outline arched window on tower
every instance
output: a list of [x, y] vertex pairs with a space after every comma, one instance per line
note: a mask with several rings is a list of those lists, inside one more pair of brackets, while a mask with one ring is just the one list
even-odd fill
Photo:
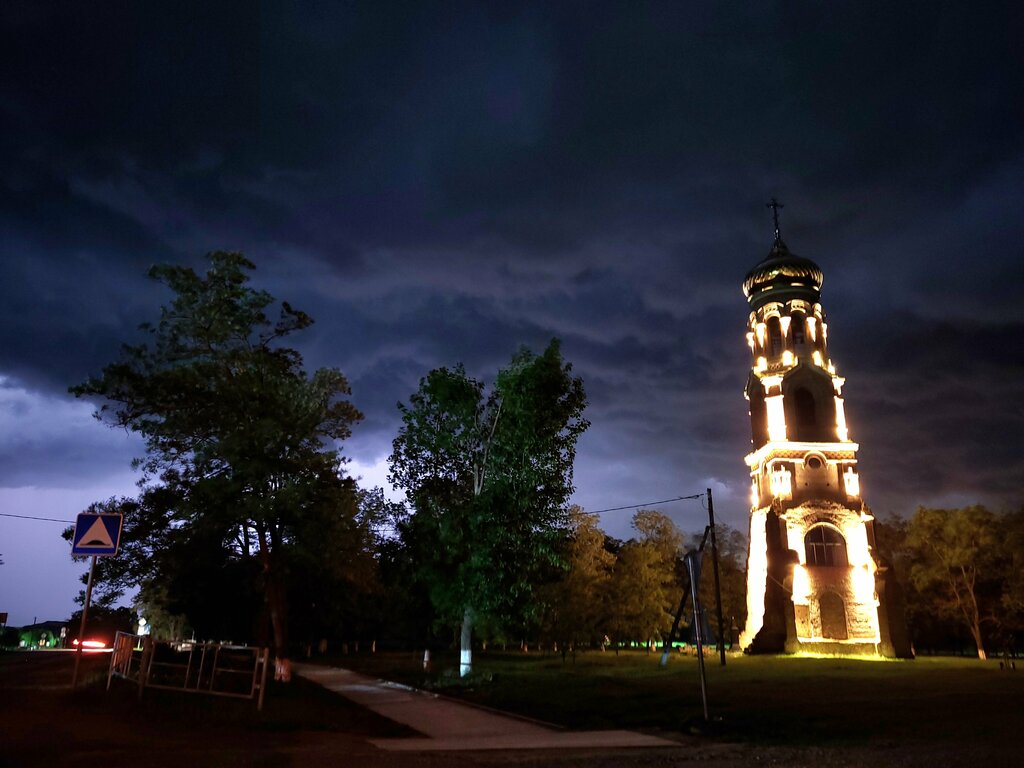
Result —
[[810, 566], [820, 566], [839, 567], [848, 565], [846, 542], [842, 535], [835, 529], [827, 525], [816, 525], [809, 530], [804, 539], [806, 559], [806, 564]]
[[790, 331], [794, 346], [798, 345], [802, 346], [805, 342], [805, 333], [806, 319], [804, 314], [800, 312], [795, 312], [792, 316]]
[[774, 316], [769, 319], [767, 323], [769, 339], [769, 356], [774, 357], [782, 354], [783, 348], [783, 344], [780, 321], [778, 317]]
[[796, 389], [793, 395], [796, 415], [796, 424], [799, 435], [809, 434], [815, 431], [817, 424], [815, 399], [812, 393], [808, 389], [801, 387]]
[[751, 420], [753, 448], [758, 449], [769, 440], [767, 417], [767, 412], [763, 388], [759, 381], [755, 381], [749, 396], [749, 407]]

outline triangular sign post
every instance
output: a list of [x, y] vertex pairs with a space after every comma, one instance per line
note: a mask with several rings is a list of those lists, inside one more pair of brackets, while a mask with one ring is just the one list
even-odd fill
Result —
[[117, 554], [123, 519], [122, 514], [108, 513], [95, 514], [87, 513], [82, 513], [77, 516], [75, 529], [72, 540], [72, 555], [79, 556], [113, 556]]
[[92, 556], [78, 637], [78, 642], [71, 686], [76, 688], [80, 663], [85, 637], [85, 630], [90, 603], [97, 556], [113, 556], [117, 554], [124, 516], [116, 513], [80, 513], [77, 517], [72, 542], [72, 556]]

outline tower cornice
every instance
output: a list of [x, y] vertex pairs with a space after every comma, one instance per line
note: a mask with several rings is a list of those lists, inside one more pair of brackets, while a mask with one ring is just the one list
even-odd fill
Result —
[[774, 459], [795, 460], [801, 460], [809, 453], [819, 453], [826, 456], [827, 461], [838, 463], [848, 463], [856, 461], [856, 453], [859, 448], [859, 444], [852, 442], [802, 442], [785, 440], [783, 441], [769, 441], [756, 450], [745, 457], [745, 462], [751, 469], [762, 466], [767, 462]]

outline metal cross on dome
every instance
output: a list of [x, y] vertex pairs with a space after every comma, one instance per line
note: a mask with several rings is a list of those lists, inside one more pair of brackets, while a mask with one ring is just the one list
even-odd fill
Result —
[[777, 243], [781, 238], [780, 232], [779, 217], [779, 209], [784, 207], [784, 204], [777, 201], [775, 197], [773, 197], [770, 203], [766, 203], [766, 207], [773, 209], [773, 215], [775, 230], [775, 239]]

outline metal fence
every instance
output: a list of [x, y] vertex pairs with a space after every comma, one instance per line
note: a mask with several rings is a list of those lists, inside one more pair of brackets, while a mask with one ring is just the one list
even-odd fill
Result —
[[139, 697], [148, 688], [171, 690], [217, 696], [256, 699], [258, 709], [262, 710], [269, 664], [269, 649], [214, 643], [175, 642], [155, 641], [150, 637], [118, 632], [115, 638], [108, 676], [107, 689], [115, 676], [135, 682], [139, 687]]

